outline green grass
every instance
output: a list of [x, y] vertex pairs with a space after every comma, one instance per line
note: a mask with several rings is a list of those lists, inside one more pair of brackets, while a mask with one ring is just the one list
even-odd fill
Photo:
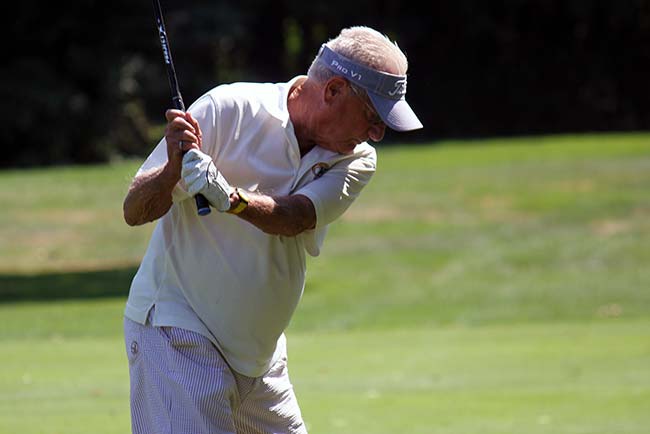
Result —
[[[645, 433], [650, 423], [650, 415], [647, 410], [650, 399], [650, 325], [648, 321], [616, 320], [608, 323], [557, 323], [485, 326], [478, 328], [454, 327], [355, 331], [344, 333], [293, 333], [289, 338], [291, 376], [312, 433], [470, 433]], [[123, 344], [119, 336], [79, 337], [54, 334], [46, 339], [3, 339], [3, 368], [0, 374], [0, 433], [88, 433], [128, 433], [128, 389]], [[104, 323], [117, 327], [119, 322], [112, 320]]]
[[122, 199], [138, 166], [135, 161], [104, 166], [53, 168], [33, 170], [0, 171], [0, 202], [4, 206], [0, 215], [0, 238], [3, 242], [0, 248], [0, 273], [7, 274], [66, 270], [81, 270], [123, 266], [137, 263], [146, 245], [151, 228], [147, 227], [135, 230], [127, 230], [121, 217]]
[[[646, 433], [650, 422], [650, 140], [649, 134], [608, 134], [439, 143], [435, 146], [397, 146], [380, 148], [378, 174], [343, 219], [332, 226], [321, 257], [309, 259], [306, 292], [288, 332], [292, 379], [311, 433], [577, 433]], [[122, 312], [129, 282], [144, 251], [152, 226], [129, 228], [121, 221], [121, 201], [139, 162], [127, 161], [107, 166], [0, 172], [0, 301], [2, 368], [0, 375], [0, 433], [128, 433], [128, 368], [121, 338]]]

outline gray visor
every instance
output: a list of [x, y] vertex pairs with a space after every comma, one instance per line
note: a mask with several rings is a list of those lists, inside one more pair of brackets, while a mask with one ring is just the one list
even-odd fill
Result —
[[424, 127], [405, 100], [407, 80], [405, 76], [386, 73], [359, 64], [335, 52], [325, 45], [322, 45], [318, 55], [318, 60], [336, 74], [344, 77], [356, 85], [366, 90], [377, 112], [388, 127], [397, 131], [409, 131]]

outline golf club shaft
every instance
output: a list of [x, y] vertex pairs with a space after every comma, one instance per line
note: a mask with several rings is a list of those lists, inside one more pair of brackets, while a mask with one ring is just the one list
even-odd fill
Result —
[[[167, 73], [172, 96], [172, 101], [174, 108], [185, 112], [185, 106], [180, 91], [174, 65], [163, 19], [161, 6], [159, 0], [153, 0], [154, 4], [154, 9], [156, 20], [164, 61], [166, 65]], [[209, 214], [211, 212], [209, 203], [203, 195], [198, 194], [194, 196], [198, 214], [202, 216]]]

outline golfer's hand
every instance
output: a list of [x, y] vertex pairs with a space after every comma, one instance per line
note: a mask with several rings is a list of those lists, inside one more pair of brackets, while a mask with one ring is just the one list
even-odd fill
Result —
[[167, 120], [167, 124], [165, 130], [165, 137], [167, 144], [168, 161], [176, 167], [180, 167], [184, 152], [192, 149], [196, 149], [200, 150], [202, 146], [202, 133], [199, 125], [195, 118], [189, 113], [174, 109], [168, 109], [165, 114]]
[[233, 189], [218, 170], [209, 156], [196, 149], [192, 148], [183, 156], [182, 163], [181, 178], [185, 183], [189, 194], [193, 196], [200, 193], [209, 201], [212, 206], [221, 212], [227, 211], [230, 207], [230, 196]]

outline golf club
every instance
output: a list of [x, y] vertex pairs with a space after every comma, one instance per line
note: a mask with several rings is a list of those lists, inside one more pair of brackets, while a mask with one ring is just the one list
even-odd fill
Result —
[[[174, 108], [185, 112], [185, 106], [180, 91], [170, 48], [162, 15], [162, 10], [159, 0], [153, 0], [155, 16], [164, 60], [166, 66], [169, 83], [172, 94], [172, 101]], [[208, 200], [202, 195], [198, 194], [194, 196], [197, 208], [197, 212], [201, 216], [209, 215], [211, 211]]]

